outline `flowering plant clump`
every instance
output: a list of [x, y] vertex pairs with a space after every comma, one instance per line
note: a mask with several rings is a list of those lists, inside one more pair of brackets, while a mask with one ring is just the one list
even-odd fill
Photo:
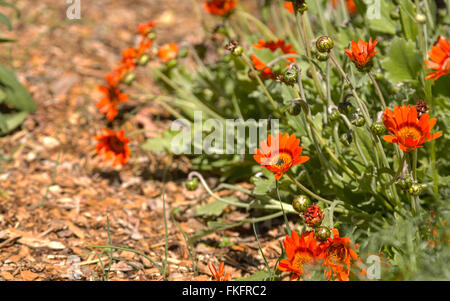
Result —
[[[99, 89], [103, 94], [98, 103], [99, 112], [106, 115], [109, 128], [119, 126], [121, 103], [128, 100], [127, 84], [141, 91], [137, 98], [157, 103], [169, 112], [174, 120], [171, 128], [158, 137], [148, 138], [140, 147], [145, 150], [187, 156], [193, 169], [184, 186], [191, 192], [201, 184], [215, 202], [200, 207], [201, 215], [218, 219], [190, 237], [189, 242], [194, 244], [205, 235], [248, 224], [279, 218], [283, 225], [279, 230], [287, 233], [278, 256], [267, 258], [264, 248], [259, 248], [264, 261], [253, 275], [246, 275], [253, 280], [280, 280], [289, 275], [290, 279], [337, 280], [409, 279], [445, 279], [449, 249], [448, 228], [442, 226], [430, 232], [428, 225], [430, 212], [434, 212], [436, 224], [447, 225], [449, 188], [448, 123], [450, 92], [448, 25], [450, 7], [427, 0], [414, 3], [408, 0], [379, 0], [374, 7], [364, 1], [266, 1], [260, 10], [244, 1], [213, 0], [203, 2], [203, 9], [195, 9], [205, 31], [200, 44], [160, 42], [154, 22], [142, 23], [137, 30], [139, 44], [123, 51], [121, 60]], [[98, 137], [97, 153], [115, 164], [127, 164], [132, 138], [127, 138], [123, 130], [117, 132], [110, 129]], [[149, 69], [160, 89], [157, 95], [135, 78], [135, 69], [145, 66]], [[212, 277], [218, 281], [231, 279], [222, 262], [219, 267], [209, 266]], [[222, 217], [233, 210], [250, 216], [235, 223], [227, 223]], [[201, 173], [219, 177], [223, 183], [213, 190]], [[389, 268], [377, 275], [374, 263], [382, 257], [389, 261]], [[237, 191], [236, 198], [223, 198], [217, 191], [224, 187]], [[238, 187], [235, 182], [250, 182], [251, 188]]]

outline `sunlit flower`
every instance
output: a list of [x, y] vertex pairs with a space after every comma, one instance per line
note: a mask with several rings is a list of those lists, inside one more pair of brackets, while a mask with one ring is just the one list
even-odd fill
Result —
[[[353, 15], [357, 13], [357, 7], [354, 1], [352, 0], [345, 0], [345, 5], [346, 3], [347, 10], [350, 15]], [[332, 0], [332, 4], [333, 8], [337, 8], [339, 4], [339, 0]]]
[[293, 166], [307, 162], [310, 158], [306, 156], [299, 156], [302, 152], [303, 148], [299, 146], [301, 140], [296, 138], [295, 134], [290, 135], [286, 133], [282, 136], [280, 133], [275, 137], [269, 134], [267, 139], [260, 143], [261, 149], [255, 149], [254, 159], [263, 167], [274, 173], [275, 179], [279, 180], [285, 172], [286, 172]]
[[97, 152], [98, 156], [104, 157], [104, 161], [108, 161], [113, 160], [113, 166], [118, 164], [125, 165], [127, 162], [130, 155], [130, 149], [128, 145], [130, 140], [125, 137], [123, 129], [119, 132], [115, 132], [109, 129], [105, 129], [105, 133], [94, 138], [99, 142], [96, 147]]
[[118, 112], [118, 106], [119, 102], [123, 102], [128, 100], [128, 95], [121, 93], [119, 86], [120, 76], [116, 74], [106, 74], [105, 76], [108, 86], [99, 86], [98, 89], [106, 95], [101, 100], [97, 102], [97, 106], [101, 114], [106, 114], [106, 118], [111, 121], [117, 116]]
[[350, 59], [356, 66], [360, 71], [368, 71], [373, 66], [372, 57], [379, 51], [374, 51], [375, 46], [376, 46], [378, 41], [376, 39], [373, 43], [371, 37], [368, 42], [360, 40], [356, 44], [355, 40], [351, 42], [351, 49], [345, 49], [345, 52]]
[[208, 266], [212, 276], [213, 276], [216, 281], [228, 281], [229, 277], [230, 279], [230, 274], [224, 272], [224, 262], [223, 262], [219, 264], [219, 268], [218, 272], [216, 268], [211, 262]]
[[176, 58], [176, 57], [178, 53], [178, 45], [174, 43], [170, 43], [172, 44], [166, 44], [162, 45], [158, 51], [158, 56], [165, 62], [167, 62], [172, 59]]
[[340, 237], [338, 229], [331, 229], [333, 236], [332, 238], [328, 238], [327, 242], [321, 244], [320, 247], [322, 251], [320, 256], [324, 258], [323, 265], [325, 268], [325, 276], [330, 280], [333, 274], [341, 281], [346, 281], [349, 279], [350, 269], [351, 265], [359, 260], [357, 253], [354, 250], [350, 239], [346, 237]]
[[282, 271], [292, 272], [291, 277], [292, 279], [296, 279], [303, 276], [306, 271], [306, 265], [312, 265], [320, 256], [321, 251], [317, 244], [317, 241], [314, 232], [304, 233], [299, 237], [299, 235], [296, 231], [292, 231], [290, 238], [287, 234], [283, 242], [287, 258], [288, 259], [281, 259], [279, 264], [278, 269]]
[[256, 70], [261, 71], [261, 75], [263, 78], [270, 79], [268, 78], [272, 79], [275, 78], [275, 74], [272, 71], [270, 67], [269, 67], [257, 57], [253, 54], [250, 56], [253, 65]]
[[429, 60], [425, 61], [427, 68], [436, 70], [431, 72], [427, 75], [425, 79], [428, 80], [430, 79], [435, 80], [442, 76], [450, 73], [450, 42], [444, 37], [440, 36], [436, 42], [428, 53]]
[[214, 15], [224, 16], [228, 14], [233, 10], [234, 10], [237, 5], [237, 4], [236, 0], [212, 0], [208, 1], [203, 4], [206, 11]]
[[394, 135], [387, 135], [383, 137], [385, 141], [398, 144], [401, 150], [408, 152], [412, 151], [414, 149], [421, 147], [423, 143], [433, 140], [442, 136], [442, 133], [430, 133], [431, 129], [435, 126], [437, 119], [435, 118], [430, 119], [428, 112], [421, 115], [420, 119], [418, 119], [418, 114], [416, 106], [406, 105], [401, 106], [394, 106], [394, 113], [388, 108], [386, 108], [384, 113], [383, 122], [389, 132]]
[[[257, 49], [261, 49], [265, 48], [270, 50], [274, 53], [277, 49], [281, 50], [283, 54], [295, 54], [298, 52], [294, 50], [292, 50], [292, 44], [287, 44], [284, 40], [279, 38], [275, 43], [275, 41], [271, 41], [265, 42], [266, 41], [260, 39], [257, 44], [252, 45]], [[295, 62], [295, 58], [293, 57], [291, 58], [287, 58], [288, 61]]]

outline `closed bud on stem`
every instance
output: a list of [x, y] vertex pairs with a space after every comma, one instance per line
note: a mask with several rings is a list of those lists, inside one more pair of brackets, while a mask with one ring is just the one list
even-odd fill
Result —
[[178, 54], [178, 56], [182, 58], [186, 58], [187, 57], [189, 52], [187, 48], [186, 47], [182, 47], [184, 48], [181, 48]]
[[301, 106], [301, 104], [297, 102], [292, 102], [289, 107], [288, 112], [290, 115], [295, 116], [299, 115], [302, 109]]
[[422, 193], [424, 186], [421, 184], [417, 183], [413, 183], [411, 187], [410, 187], [408, 191], [410, 193], [408, 194], [415, 195], [420, 195]]
[[191, 179], [186, 181], [185, 184], [186, 188], [190, 191], [193, 191], [197, 189], [199, 183], [197, 178], [193, 178]]
[[150, 60], [150, 56], [147, 54], [143, 54], [139, 57], [138, 61], [138, 65], [143, 66], [147, 65]]
[[283, 78], [284, 82], [288, 85], [293, 85], [297, 83], [298, 77], [298, 71], [296, 67], [291, 67], [293, 68], [287, 68], [284, 73]]
[[176, 67], [176, 66], [178, 63], [177, 59], [172, 59], [167, 62], [167, 66], [168, 68], [172, 68]]
[[330, 37], [326, 36], [321, 36], [323, 37], [319, 37], [316, 41], [316, 47], [319, 52], [326, 53], [330, 52], [333, 47], [334, 47], [334, 43], [332, 39]]
[[232, 50], [232, 55], [235, 56], [241, 56], [243, 52], [243, 48], [240, 46], [238, 46]]
[[350, 101], [344, 101], [338, 104], [338, 109], [342, 114], [347, 115], [353, 112], [353, 107]]
[[333, 108], [331, 111], [330, 115], [329, 113], [329, 118], [331, 121], [335, 121], [339, 120], [341, 116], [340, 115], [339, 111], [337, 109]]
[[136, 77], [137, 76], [133, 73], [128, 73], [124, 78], [123, 76], [122, 82], [129, 86], [133, 83]]
[[365, 124], [365, 120], [362, 116], [358, 116], [353, 120], [352, 121], [352, 122], [355, 126], [360, 127], [364, 126]]
[[384, 134], [386, 129], [384, 124], [382, 123], [384, 122], [376, 122], [371, 125], [371, 130], [374, 134], [379, 136], [383, 134]]
[[423, 14], [419, 13], [417, 14], [416, 14], [415, 18], [416, 22], [420, 24], [424, 24], [426, 21], [426, 16]]
[[147, 39], [154, 40], [156, 39], [156, 32], [152, 31], [146, 36]]
[[400, 178], [396, 183], [399, 188], [406, 191], [407, 189], [408, 191], [410, 187], [411, 188], [413, 183], [411, 178], [407, 177], [409, 178]]
[[329, 57], [327, 53], [319, 53], [321, 52], [317, 53], [316, 57], [318, 60], [323, 62], [328, 60]]
[[298, 195], [293, 199], [292, 204], [293, 208], [299, 213], [303, 213], [304, 212], [310, 207], [312, 203], [308, 196], [304, 195]]
[[331, 235], [331, 231], [326, 227], [320, 226], [315, 229], [315, 233], [318, 240], [322, 241], [326, 241]]

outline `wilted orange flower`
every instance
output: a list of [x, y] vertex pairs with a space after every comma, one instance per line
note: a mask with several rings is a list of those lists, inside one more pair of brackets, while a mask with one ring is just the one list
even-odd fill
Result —
[[298, 233], [296, 231], [292, 231], [290, 238], [287, 234], [283, 242], [287, 257], [287, 259], [281, 259], [277, 270], [292, 272], [291, 279], [296, 279], [302, 276], [305, 272], [305, 264], [312, 265], [316, 259], [320, 258], [320, 249], [316, 242], [316, 238], [313, 232], [303, 234], [299, 237]]
[[275, 179], [279, 180], [285, 172], [286, 172], [293, 166], [307, 162], [310, 158], [306, 156], [299, 156], [302, 152], [303, 148], [299, 146], [301, 140], [296, 138], [295, 134], [290, 135], [286, 133], [282, 136], [280, 133], [275, 137], [269, 134], [267, 140], [261, 142], [261, 149], [255, 149], [254, 159], [263, 167], [274, 173]]
[[234, 0], [211, 0], [204, 3], [203, 3], [205, 10], [209, 13], [216, 15], [224, 16], [228, 14], [237, 6], [237, 2]]
[[270, 67], [266, 67], [268, 66], [253, 54], [249, 56], [251, 57], [252, 63], [256, 70], [261, 71], [261, 75], [263, 78], [270, 79], [268, 78], [272, 79], [275, 78], [275, 74], [272, 71]]
[[212, 276], [213, 276], [216, 281], [228, 281], [229, 277], [230, 279], [230, 275], [229, 273], [225, 273], [224, 275], [224, 262], [223, 262], [219, 264], [219, 268], [218, 272], [216, 268], [211, 262], [208, 266]]
[[288, 10], [290, 13], [294, 13], [294, 7], [292, 2], [290, 1], [284, 1], [284, 5], [287, 11]]
[[154, 26], [155, 26], [155, 22], [154, 21], [150, 21], [147, 23], [142, 23], [138, 25], [137, 29], [137, 33], [144, 37], [144, 38], [148, 36], [148, 35], [151, 31]]
[[[279, 38], [275, 43], [275, 41], [271, 41], [265, 42], [266, 41], [260, 39], [257, 44], [252, 45], [257, 49], [261, 49], [265, 48], [270, 50], [274, 53], [277, 49], [281, 50], [283, 54], [295, 54], [298, 52], [294, 50], [292, 50], [292, 44], [286, 44], [284, 40]], [[288, 58], [286, 59], [292, 62], [295, 62], [295, 58], [291, 57], [293, 58]]]
[[358, 44], [354, 41], [351, 42], [351, 49], [345, 49], [345, 52], [352, 62], [354, 62], [359, 71], [368, 71], [373, 66], [372, 57], [379, 51], [373, 51], [378, 41], [376, 39], [372, 44], [372, 38], [370, 38], [368, 43], [359, 39]]
[[98, 88], [101, 92], [105, 94], [106, 96], [97, 102], [97, 106], [101, 114], [106, 114], [106, 118], [111, 121], [117, 116], [118, 110], [118, 106], [119, 102], [123, 102], [128, 100], [128, 95], [121, 93], [119, 86], [120, 75], [116, 74], [106, 74], [105, 76], [108, 86], [99, 86]]
[[170, 44], [165, 44], [161, 46], [158, 52], [158, 56], [165, 62], [167, 62], [172, 59], [176, 58], [176, 57], [178, 53], [178, 45], [174, 43]]
[[435, 80], [442, 76], [450, 73], [450, 43], [445, 37], [439, 36], [438, 40], [437, 40], [428, 53], [429, 60], [425, 61], [427, 68], [436, 70], [431, 72], [427, 75], [425, 79], [428, 80], [430, 79]]
[[435, 118], [429, 119], [429, 113], [423, 113], [419, 120], [416, 106], [406, 105], [401, 106], [394, 106], [394, 113], [388, 108], [386, 108], [384, 113], [383, 122], [387, 130], [394, 135], [387, 135], [383, 137], [385, 141], [398, 144], [401, 150], [408, 152], [412, 151], [414, 149], [421, 147], [423, 143], [433, 140], [442, 136], [442, 133], [430, 133], [430, 130], [435, 126], [437, 119]]
[[325, 275], [329, 280], [334, 272], [338, 280], [342, 281], [346, 281], [349, 279], [350, 269], [351, 265], [358, 260], [358, 256], [351, 246], [351, 240], [346, 237], [340, 237], [338, 229], [331, 229], [334, 238], [328, 238], [327, 242], [321, 244], [320, 247], [322, 251], [321, 256], [324, 260], [323, 265], [325, 268]]
[[[357, 7], [354, 1], [352, 0], [346, 0], [345, 3], [348, 11], [350, 15], [353, 15], [357, 13]], [[333, 8], [337, 8], [337, 7], [339, 4], [339, 0], [332, 0], [332, 4]]]
[[97, 152], [98, 156], [102, 156], [105, 161], [113, 160], [113, 167], [117, 164], [125, 165], [127, 162], [131, 152], [128, 144], [130, 140], [125, 137], [123, 129], [119, 132], [115, 132], [109, 129], [105, 129], [106, 133], [95, 137], [95, 139], [99, 142], [96, 147]]

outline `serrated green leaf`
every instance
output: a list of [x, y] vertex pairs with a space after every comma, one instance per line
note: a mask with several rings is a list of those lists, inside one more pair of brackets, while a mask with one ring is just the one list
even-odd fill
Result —
[[417, 81], [417, 77], [422, 68], [421, 56], [415, 47], [415, 45], [412, 41], [408, 41], [402, 38], [396, 38], [391, 42], [391, 46], [387, 52], [387, 57], [382, 60], [381, 64], [387, 73], [386, 78], [393, 82], [411, 81], [412, 82]]
[[255, 186], [254, 193], [257, 195], [264, 195], [266, 194], [275, 188], [275, 180], [273, 176], [272, 175], [269, 179], [257, 178], [256, 178], [255, 182]]
[[[196, 216], [220, 216], [228, 205], [229, 204], [219, 201], [213, 201], [197, 208], [196, 211]], [[236, 198], [224, 198], [227, 199], [232, 199], [237, 200]]]

